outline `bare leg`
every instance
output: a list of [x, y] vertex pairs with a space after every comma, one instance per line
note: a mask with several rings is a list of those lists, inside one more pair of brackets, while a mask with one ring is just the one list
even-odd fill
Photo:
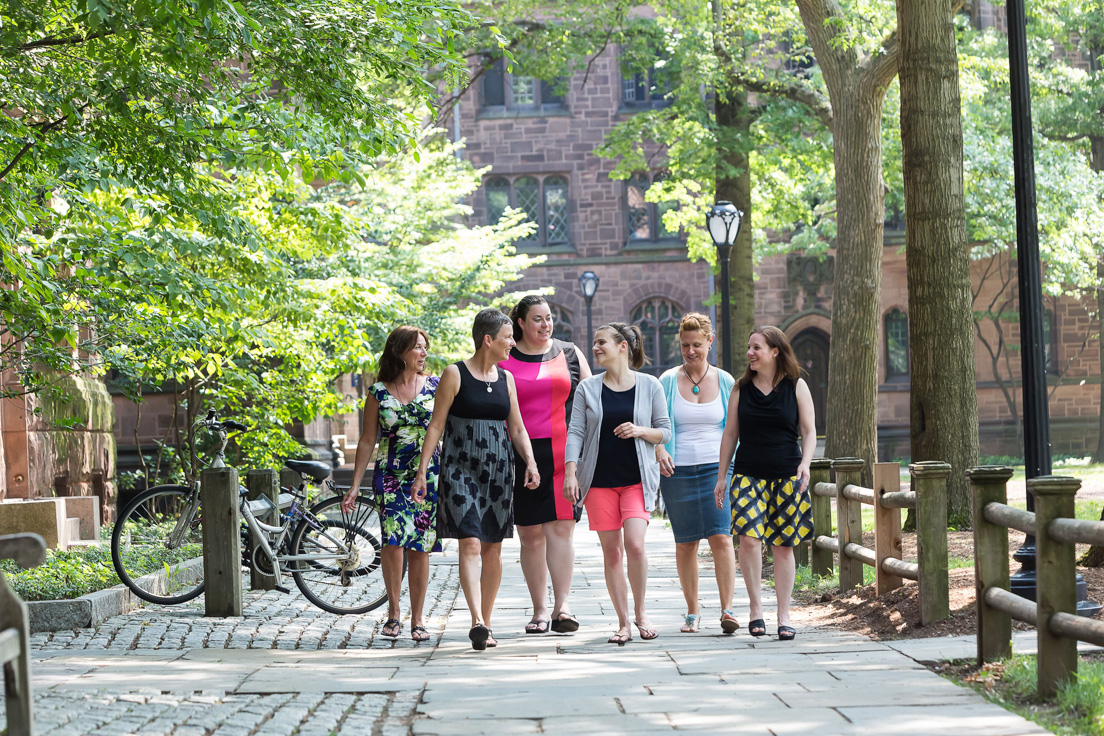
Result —
[[482, 614], [483, 624], [490, 628], [491, 616], [501, 581], [502, 574], [501, 553], [501, 543], [481, 543], [482, 571], [480, 579]]
[[790, 614], [789, 610], [795, 578], [795, 563], [793, 547], [773, 546], [775, 591], [778, 609], [777, 613], [778, 625], [790, 625]]
[[548, 522], [543, 525], [546, 544], [546, 554], [547, 568], [550, 574], [554, 593], [553, 613], [556, 617], [563, 613], [571, 613], [568, 599], [570, 594], [575, 561], [575, 554], [573, 544], [573, 535], [575, 527], [575, 521], [571, 519]]
[[546, 564], [546, 540], [543, 525], [520, 525], [516, 527], [521, 545], [520, 559], [523, 573], [533, 604], [533, 613], [530, 622], [548, 620], [547, 591], [548, 568]]
[[696, 615], [700, 614], [699, 597], [699, 570], [697, 557], [699, 546], [699, 541], [684, 543], [676, 543], [675, 547], [676, 555], [676, 565], [681, 588], [686, 602], [687, 613]]
[[628, 615], [628, 586], [622, 563], [624, 555], [622, 534], [621, 530], [598, 532], [603, 552], [605, 581], [618, 618], [618, 634], [631, 635], [631, 630]]
[[409, 592], [411, 611], [411, 627], [424, 625], [423, 610], [428, 585], [429, 573], [429, 553], [407, 550]]
[[388, 600], [388, 619], [401, 620], [400, 596], [402, 583], [402, 570], [403, 548], [395, 545], [385, 545], [381, 554], [381, 563]]
[[736, 566], [735, 553], [732, 537], [726, 534], [717, 534], [708, 538], [714, 562], [716, 578], [722, 611], [731, 609], [734, 595]]
[[762, 555], [762, 542], [755, 538], [742, 535], [739, 538], [739, 562], [741, 573], [748, 593], [750, 605], [750, 619], [754, 620], [763, 618], [761, 595]]
[[635, 619], [637, 624], [642, 628], [648, 629], [652, 628], [646, 610], [646, 587], [648, 567], [648, 563], [645, 551], [645, 536], [648, 525], [647, 519], [631, 518], [624, 521], [624, 545], [627, 561], [629, 583], [633, 591]]
[[480, 540], [476, 538], [459, 539], [459, 562], [460, 582], [471, 616], [473, 627], [484, 623], [482, 611], [482, 604], [480, 578], [481, 544]]

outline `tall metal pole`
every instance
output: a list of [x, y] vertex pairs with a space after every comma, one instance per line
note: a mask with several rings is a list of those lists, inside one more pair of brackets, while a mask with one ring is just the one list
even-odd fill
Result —
[[720, 265], [720, 273], [722, 297], [722, 332], [723, 336], [722, 345], [722, 369], [731, 374], [733, 368], [732, 357], [732, 343], [729, 266], [731, 244], [718, 244], [717, 248]]
[[[585, 296], [586, 308], [587, 336], [588, 343], [593, 342], [592, 311], [592, 296]], [[593, 370], [594, 367], [594, 360], [593, 353], [589, 348], [587, 350], [588, 362]]]
[[[1021, 366], [1023, 402], [1025, 473], [1028, 479], [1051, 474], [1048, 409], [1043, 338], [1043, 312], [1033, 149], [1030, 86], [1028, 71], [1025, 12], [1023, 0], [1007, 0], [1008, 32], [1017, 233], [1017, 260], [1020, 320]], [[1035, 538], [1029, 534], [1023, 545], [1013, 556], [1023, 567], [1011, 580], [1011, 591], [1035, 599]], [[1033, 496], [1027, 493], [1027, 509], [1034, 511]]]

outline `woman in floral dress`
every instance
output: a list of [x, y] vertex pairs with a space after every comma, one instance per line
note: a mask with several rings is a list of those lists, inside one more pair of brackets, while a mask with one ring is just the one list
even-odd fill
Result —
[[[427, 476], [427, 494], [419, 501], [411, 496], [410, 487], [417, 474], [421, 451], [432, 413], [439, 378], [424, 373], [429, 342], [425, 332], [416, 327], [400, 326], [389, 335], [379, 362], [378, 381], [370, 387], [365, 401], [362, 432], [357, 449], [351, 486], [342, 507], [351, 512], [370, 458], [376, 458], [372, 487], [381, 511], [383, 551], [382, 566], [388, 598], [388, 617], [381, 631], [383, 636], [396, 637], [402, 632], [399, 598], [402, 582], [402, 563], [404, 549], [408, 560], [411, 636], [416, 642], [430, 639], [424, 626], [422, 610], [429, 578], [429, 553], [442, 551], [436, 535], [438, 456], [435, 452]], [[378, 436], [379, 450], [374, 451]]]

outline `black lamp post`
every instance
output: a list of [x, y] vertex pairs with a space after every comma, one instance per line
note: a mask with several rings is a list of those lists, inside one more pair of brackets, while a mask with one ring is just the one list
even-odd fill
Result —
[[[585, 299], [586, 307], [587, 341], [593, 340], [592, 314], [592, 301], [600, 283], [600, 279], [594, 271], [586, 270], [577, 278]], [[589, 362], [593, 365], [593, 357], [591, 357]], [[588, 355], [592, 354], [587, 350]]]
[[[1007, 0], [1008, 35], [1014, 167], [1014, 184], [1017, 227], [1017, 271], [1019, 296], [1025, 463], [1025, 474], [1028, 479], [1052, 473], [1048, 399], [1045, 368], [1041, 271], [1038, 237], [1031, 111], [1031, 95], [1028, 71], [1025, 10], [1023, 0]], [[1034, 535], [1027, 535], [1023, 545], [1013, 556], [1021, 565], [1021, 570], [1010, 578], [1010, 591], [1034, 601], [1036, 593], [1036, 551]], [[1087, 586], [1082, 577], [1077, 575], [1078, 614], [1092, 616], [1102, 607], [1087, 599]], [[1033, 494], [1027, 492], [1027, 510], [1034, 511]]]
[[743, 212], [728, 201], [718, 201], [706, 214], [707, 228], [717, 250], [720, 271], [722, 298], [722, 368], [731, 374], [733, 368], [732, 351], [729, 263], [731, 248], [739, 232]]

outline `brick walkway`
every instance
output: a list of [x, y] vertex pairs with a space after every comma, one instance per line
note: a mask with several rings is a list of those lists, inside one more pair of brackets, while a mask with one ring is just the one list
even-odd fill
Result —
[[[108, 620], [97, 629], [33, 636], [36, 716], [39, 734], [278, 736], [449, 734], [645, 734], [681, 732], [751, 734], [882, 734], [890, 723], [897, 734], [999, 736], [1046, 732], [932, 673], [899, 650], [854, 635], [824, 630], [801, 630], [795, 643], [721, 634], [709, 566], [702, 564], [703, 630], [694, 636], [677, 633], [684, 606], [675, 573], [672, 537], [663, 524], [652, 524], [648, 542], [651, 565], [648, 606], [661, 638], [620, 647], [604, 643], [616, 624], [605, 589], [598, 540], [583, 524], [577, 534], [578, 565], [572, 606], [583, 626], [576, 635], [525, 635], [521, 629], [529, 617], [527, 592], [518, 566], [516, 540], [504, 548], [504, 581], [493, 626], [500, 647], [473, 653], [466, 637], [470, 617], [459, 594], [454, 552], [434, 556], [426, 612], [432, 641], [415, 645], [404, 620], [403, 638], [393, 641], [378, 635], [385, 609], [362, 616], [336, 617], [314, 608], [297, 594], [249, 593], [243, 618], [205, 619], [201, 600], [179, 607], [154, 606]], [[746, 601], [738, 587], [740, 620], [746, 625]]]

